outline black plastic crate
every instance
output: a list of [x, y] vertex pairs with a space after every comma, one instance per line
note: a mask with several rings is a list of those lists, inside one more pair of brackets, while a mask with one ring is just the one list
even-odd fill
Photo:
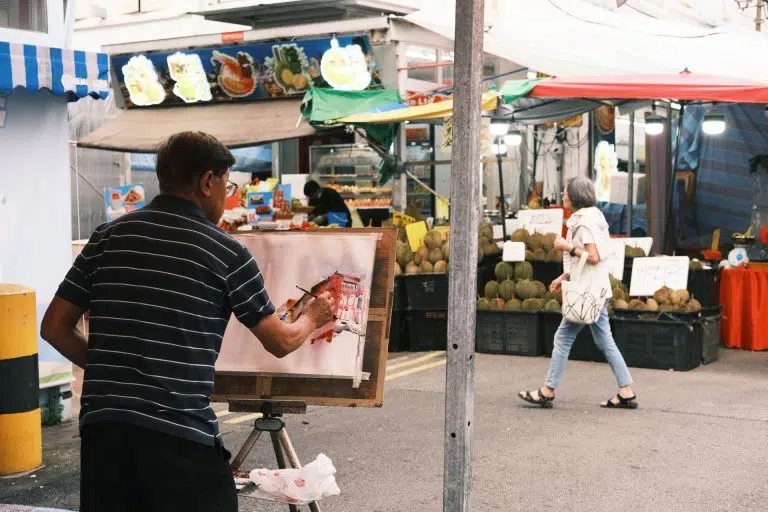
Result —
[[533, 279], [541, 282], [548, 288], [552, 281], [561, 276], [563, 272], [563, 265], [562, 261], [530, 261], [533, 268]]
[[698, 320], [689, 321], [675, 320], [671, 319], [667, 320], [638, 319], [614, 317], [613, 322], [613, 329], [614, 338], [628, 366], [633, 367], [682, 371], [690, 370], [700, 366], [702, 359], [702, 346], [701, 339], [697, 334], [697, 326]]
[[405, 288], [403, 284], [403, 276], [399, 276], [394, 278], [393, 295], [393, 300], [392, 311], [404, 311], [407, 307], [407, 302], [405, 296]]
[[407, 315], [406, 331], [408, 336], [409, 350], [418, 352], [441, 350], [445, 350], [447, 345], [447, 309], [440, 310], [410, 310]]
[[540, 332], [539, 312], [521, 311], [496, 311], [482, 310], [477, 312], [476, 333], [476, 351], [480, 353], [528, 356], [538, 356], [543, 354]]
[[424, 310], [447, 310], [448, 304], [448, 274], [419, 274], [411, 275], [401, 276], [401, 283], [404, 287], [407, 309]]
[[696, 298], [704, 307], [711, 307], [720, 305], [719, 291], [720, 281], [720, 274], [718, 269], [689, 269], [688, 290], [692, 297]]
[[[583, 361], [606, 362], [605, 356], [596, 345], [590, 327], [586, 324], [578, 334], [570, 352], [569, 359]], [[563, 318], [560, 313], [552, 312], [542, 312], [540, 317], [541, 319], [541, 332], [544, 355], [551, 357], [554, 346], [554, 336]]]
[[715, 361], [719, 358], [719, 352], [721, 344], [721, 315], [718, 308], [717, 312], [704, 314], [697, 326], [698, 331], [698, 335], [701, 340], [702, 348], [702, 364], [709, 364]]
[[390, 331], [388, 349], [389, 352], [399, 352], [408, 350], [409, 346], [408, 341], [407, 323], [406, 314], [401, 311], [393, 311], [391, 316]]

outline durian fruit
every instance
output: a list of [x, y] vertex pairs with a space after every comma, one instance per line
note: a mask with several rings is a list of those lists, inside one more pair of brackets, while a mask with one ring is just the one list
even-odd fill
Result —
[[660, 311], [667, 312], [679, 312], [680, 310], [679, 306], [675, 305], [671, 303], [665, 303], [660, 305]]
[[687, 289], [682, 289], [678, 291], [681, 297], [681, 304], [685, 304], [691, 299], [690, 294]]
[[670, 297], [672, 290], [665, 286], [655, 292], [653, 297], [660, 306], [666, 304], [670, 302]]
[[506, 303], [503, 299], [499, 298], [496, 298], [489, 301], [490, 309], [493, 310], [503, 310], [505, 307]]
[[394, 274], [396, 277], [402, 275], [403, 271], [399, 263], [395, 263], [395, 267]]
[[534, 257], [534, 253], [531, 251], [526, 249], [525, 254], [525, 261], [533, 261]]
[[421, 274], [422, 273], [432, 273], [434, 270], [433, 266], [431, 262], [424, 260], [420, 265]]
[[405, 272], [406, 275], [415, 275], [420, 273], [420, 266], [413, 262], [411, 262], [406, 265]]
[[511, 234], [510, 240], [514, 242], [521, 242], [526, 243], [530, 235], [530, 234], [527, 230], [523, 229], [517, 229]]
[[628, 309], [637, 310], [645, 310], [646, 306], [644, 302], [640, 299], [633, 299], [629, 302], [627, 310]]
[[479, 236], [482, 240], [489, 241], [493, 241], [493, 229], [490, 223], [485, 222], [480, 225], [479, 231]]
[[[669, 302], [676, 306], [680, 306], [681, 304], [685, 304], [684, 298], [683, 290], [673, 290], [670, 294]], [[686, 293], [687, 295], [687, 290]]]
[[443, 259], [443, 257], [442, 250], [439, 248], [435, 248], [430, 251], [428, 259], [433, 265], [439, 261]]
[[500, 254], [501, 250], [495, 242], [487, 241], [483, 243], [483, 251], [484, 255], [495, 255]]
[[413, 262], [417, 265], [421, 265], [421, 262], [428, 261], [429, 257], [429, 250], [425, 247], [421, 246], [413, 256]]
[[536, 261], [546, 261], [547, 259], [547, 253], [544, 249], [540, 248], [537, 248], [533, 253], [533, 260]]
[[522, 302], [518, 299], [514, 298], [509, 300], [508, 300], [505, 305], [504, 309], [510, 311], [517, 311], [522, 309]]
[[433, 271], [433, 272], [438, 273], [447, 273], [448, 269], [448, 263], [444, 260], [439, 260], [434, 264]]
[[428, 231], [423, 240], [425, 246], [431, 251], [439, 248], [442, 246], [443, 240], [441, 234], [437, 231], [433, 229], [433, 230]]
[[646, 302], [646, 310], [651, 311], [659, 311], [660, 307], [656, 300], [652, 298], [648, 298]]
[[630, 309], [628, 304], [625, 300], [621, 299], [615, 299], [613, 302], [613, 308], [616, 309], [623, 310]]
[[528, 279], [518, 281], [516, 285], [515, 292], [516, 296], [524, 300], [534, 298], [536, 297], [537, 291], [536, 286]]
[[541, 209], [541, 203], [539, 199], [537, 198], [532, 198], [527, 204], [528, 208], [531, 209]]
[[563, 260], [563, 255], [564, 251], [560, 249], [554, 249], [550, 252], [549, 256], [551, 261], [557, 261], [562, 262]]
[[413, 260], [413, 254], [408, 244], [398, 240], [396, 243], [396, 260], [399, 265], [404, 268], [405, 266]]
[[447, 241], [443, 243], [442, 247], [443, 259], [446, 261], [450, 261], [450, 245], [448, 241]]
[[514, 263], [514, 276], [516, 280], [526, 279], [530, 280], [533, 276], [533, 268], [532, 266], [528, 261]]
[[548, 252], [554, 249], [554, 243], [557, 237], [557, 235], [553, 233], [547, 233], [542, 236], [542, 240], [541, 244], [543, 249]]
[[689, 268], [694, 269], [705, 269], [704, 265], [700, 260], [696, 259], [692, 259], [689, 264]]
[[625, 249], [625, 257], [631, 258], [640, 257], [646, 257], [645, 251], [641, 248], [637, 247], [633, 247], [627, 246]]
[[514, 277], [514, 268], [512, 264], [507, 262], [499, 262], [495, 267], [495, 275], [498, 281], [503, 281], [510, 278]]
[[555, 299], [562, 304], [563, 300], [562, 299], [562, 288], [559, 290], [553, 294], [552, 294]]
[[507, 279], [500, 282], [499, 288], [499, 292], [501, 296], [505, 301], [509, 301], [515, 297], [515, 282], [511, 279]]
[[547, 291], [546, 287], [543, 282], [537, 281], [533, 281], [533, 283], [536, 288], [536, 298], [543, 298], [545, 294]]
[[523, 310], [532, 311], [539, 311], [544, 309], [545, 304], [542, 299], [530, 298], [532, 299], [527, 299], [523, 301], [522, 308]]
[[484, 295], [488, 300], [493, 299], [499, 297], [500, 293], [500, 289], [499, 284], [495, 281], [489, 281], [485, 286], [484, 291]]
[[478, 299], [476, 305], [476, 309], [479, 310], [486, 310], [490, 309], [490, 303], [488, 299], [483, 297]]
[[547, 311], [552, 312], [561, 312], [561, 306], [559, 302], [553, 299], [552, 299], [548, 301], [547, 302], [544, 309]]
[[621, 288], [617, 286], [617, 287], [613, 288], [612, 293], [614, 299], [617, 300], [622, 300], [626, 301], [628, 299], [628, 295]]
[[534, 233], [529, 236], [526, 242], [527, 248], [535, 253], [536, 249], [541, 248], [542, 244], [542, 235], [539, 233]]
[[697, 299], [693, 298], [686, 304], [685, 309], [688, 312], [697, 313], [695, 312], [700, 312], [702, 308], [701, 304]]

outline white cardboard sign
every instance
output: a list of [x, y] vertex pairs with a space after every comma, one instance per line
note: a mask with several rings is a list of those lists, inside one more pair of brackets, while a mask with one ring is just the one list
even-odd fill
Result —
[[523, 210], [518, 211], [517, 217], [518, 221], [518, 227], [526, 229], [530, 233], [536, 232], [541, 233], [554, 233], [560, 236], [562, 234], [564, 211], [558, 207], [551, 209]]
[[525, 260], [525, 253], [526, 247], [524, 242], [518, 242], [506, 241], [503, 246], [502, 260], [506, 262], [517, 262]]
[[686, 256], [659, 256], [657, 257], [635, 258], [633, 262], [630, 291], [630, 296], [636, 297], [641, 296], [651, 296], [664, 285], [674, 290], [681, 289], [687, 289], [690, 259]]
[[623, 279], [625, 256], [625, 250], [626, 246], [621, 240], [615, 239], [611, 239], [611, 246], [612, 249], [610, 258], [608, 260], [610, 263], [610, 271], [613, 276], [620, 281]]
[[620, 239], [627, 247], [640, 248], [644, 250], [647, 256], [651, 251], [653, 243], [653, 237], [640, 237], [630, 238], [632, 237]]

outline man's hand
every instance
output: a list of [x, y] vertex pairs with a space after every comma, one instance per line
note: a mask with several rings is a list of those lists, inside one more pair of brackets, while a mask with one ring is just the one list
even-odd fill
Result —
[[554, 243], [554, 247], [556, 250], [569, 251], [571, 248], [570, 244], [563, 238], [561, 237], [557, 237]]
[[304, 309], [306, 314], [314, 324], [316, 328], [320, 328], [334, 319], [335, 304], [329, 292], [325, 292], [317, 298], [307, 303]]
[[304, 314], [296, 321], [292, 323], [282, 322], [276, 314], [271, 315], [252, 328], [251, 332], [258, 338], [268, 352], [279, 358], [284, 357], [301, 347], [313, 331], [333, 320], [335, 305], [329, 293], [325, 293], [308, 303], [304, 308]]
[[549, 287], [551, 293], [557, 293], [561, 290], [562, 286], [562, 282], [566, 279], [565, 273], [551, 282], [550, 287], [550, 289]]

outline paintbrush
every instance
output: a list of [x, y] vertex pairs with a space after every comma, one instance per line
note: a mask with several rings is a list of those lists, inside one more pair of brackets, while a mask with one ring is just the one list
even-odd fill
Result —
[[[314, 298], [314, 299], [318, 299], [320, 298], [316, 295], [296, 285], [296, 288], [303, 292], [304, 293]], [[338, 318], [335, 314], [333, 317], [334, 320], [338, 320]]]

